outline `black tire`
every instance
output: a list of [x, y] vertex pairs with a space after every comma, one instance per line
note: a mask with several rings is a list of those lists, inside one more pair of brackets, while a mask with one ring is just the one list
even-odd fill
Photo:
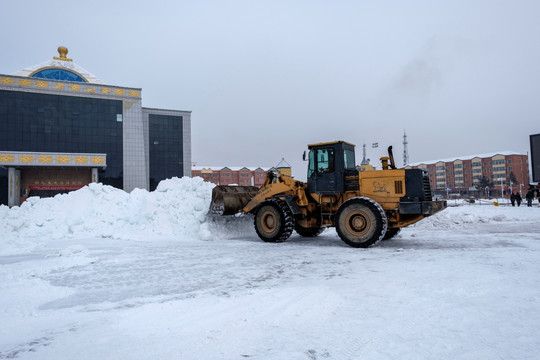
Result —
[[389, 240], [396, 236], [401, 230], [401, 228], [388, 228], [385, 235], [384, 236], [382, 240], [384, 241]]
[[297, 224], [296, 223], [294, 228], [297, 233], [301, 236], [306, 237], [315, 237], [317, 236], [323, 232], [325, 228], [320, 227], [310, 228], [306, 228], [301, 226]]
[[290, 236], [293, 230], [294, 224], [293, 214], [285, 202], [275, 199], [271, 199], [263, 202], [258, 208], [255, 214], [254, 221], [255, 230], [261, 239], [266, 242], [282, 242], [287, 240]]
[[383, 209], [379, 204], [369, 198], [361, 197], [357, 197], [344, 202], [340, 207], [336, 215], [336, 230], [341, 239], [350, 246], [358, 248], [366, 248], [380, 241], [384, 236], [387, 230], [387, 219]]

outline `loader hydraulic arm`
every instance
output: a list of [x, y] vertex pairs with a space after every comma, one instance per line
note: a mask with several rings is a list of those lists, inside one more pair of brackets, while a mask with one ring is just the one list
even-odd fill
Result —
[[242, 210], [244, 213], [248, 213], [252, 211], [260, 204], [270, 197], [277, 195], [290, 195], [299, 197], [299, 203], [307, 203], [305, 192], [307, 188], [307, 184], [284, 175], [277, 175], [270, 171], [269, 170], [265, 184], [251, 200], [247, 204]]

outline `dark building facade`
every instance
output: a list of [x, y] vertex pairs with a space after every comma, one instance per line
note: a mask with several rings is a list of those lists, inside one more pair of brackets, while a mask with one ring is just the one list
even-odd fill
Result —
[[155, 109], [153, 113], [148, 113], [149, 133], [150, 144], [149, 145], [149, 182], [150, 190], [155, 190], [160, 181], [164, 179], [173, 177], [180, 173], [184, 174], [184, 165], [190, 166], [190, 163], [185, 164], [183, 151], [182, 147], [184, 130], [183, 127], [183, 117], [176, 115], [168, 115]]
[[97, 181], [130, 191], [136, 188], [154, 190], [160, 180], [174, 177], [191, 176], [191, 112], [187, 111], [142, 108], [141, 89], [109, 86], [67, 58], [67, 49], [60, 47], [59, 56], [48, 62], [24, 69], [13, 75], [0, 75], [0, 204], [16, 206], [28, 195], [39, 194], [38, 191], [63, 192], [83, 186], [92, 181]]
[[530, 136], [531, 160], [532, 176], [533, 182], [540, 182], [540, 134], [535, 134]]

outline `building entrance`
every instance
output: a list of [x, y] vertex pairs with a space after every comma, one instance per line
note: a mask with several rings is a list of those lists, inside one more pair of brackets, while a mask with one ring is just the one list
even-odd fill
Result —
[[98, 170], [106, 168], [106, 154], [90, 154], [42, 153], [32, 153], [0, 152], [0, 166], [7, 169], [7, 205], [11, 207], [19, 205], [31, 196], [48, 197], [78, 189], [90, 183], [99, 181]]

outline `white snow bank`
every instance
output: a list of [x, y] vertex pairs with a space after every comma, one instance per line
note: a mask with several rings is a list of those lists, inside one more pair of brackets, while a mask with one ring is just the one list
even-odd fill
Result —
[[534, 207], [529, 207], [522, 205], [519, 207], [486, 205], [461, 204], [457, 206], [450, 207], [432, 216], [422, 220], [413, 226], [420, 228], [461, 228], [463, 224], [484, 223], [510, 222], [533, 221], [537, 221], [540, 217], [540, 209], [536, 203]]
[[[50, 198], [30, 198], [19, 207], [0, 206], [0, 227], [2, 231], [2, 241], [0, 241], [0, 252], [6, 253], [10, 248], [36, 247], [36, 239], [42, 242], [48, 239], [75, 238], [105, 238], [139, 240], [149, 240], [161, 237], [172, 239], [194, 240], [236, 237], [243, 233], [256, 236], [253, 230], [253, 219], [249, 217], [206, 221], [206, 215], [210, 204], [213, 185], [198, 177], [194, 178], [185, 177], [168, 179], [161, 182], [154, 192], [137, 189], [128, 193], [110, 186], [95, 183], [76, 191]], [[433, 216], [419, 222], [415, 226], [428, 228], [459, 228], [462, 224], [530, 220], [538, 219], [540, 215], [538, 205], [532, 208], [469, 204], [450, 207]]]
[[102, 237], [139, 240], [163, 236], [171, 238], [197, 238], [210, 204], [213, 184], [206, 182], [201, 178], [189, 178], [185, 177], [168, 179], [161, 182], [154, 192], [136, 189], [130, 193], [106, 185], [93, 183], [79, 190], [49, 198], [30, 197], [19, 207], [8, 208], [0, 205], [0, 226], [3, 230], [3, 237], [8, 240], [24, 240], [30, 238], [60, 238], [77, 236]]

